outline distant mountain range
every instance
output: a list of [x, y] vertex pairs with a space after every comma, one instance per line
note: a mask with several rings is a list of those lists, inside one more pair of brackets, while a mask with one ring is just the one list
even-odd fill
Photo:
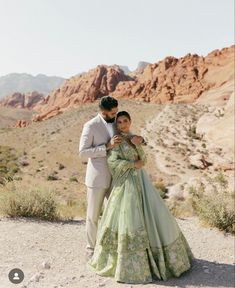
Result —
[[25, 73], [13, 73], [0, 77], [0, 98], [2, 98], [8, 95], [16, 92], [25, 93], [36, 91], [45, 95], [46, 95], [53, 90], [61, 86], [66, 79], [61, 77], [53, 76], [47, 76], [43, 74], [39, 74], [35, 76]]
[[131, 74], [130, 75], [134, 73], [134, 74], [139, 72], [143, 70], [147, 65], [151, 64], [151, 63], [143, 61], [140, 61], [137, 66], [137, 68], [133, 71], [130, 70], [128, 66], [125, 66], [119, 65], [120, 69], [122, 69], [126, 75], [127, 75]]
[[[54, 76], [48, 76], [43, 74], [39, 74], [35, 76], [27, 73], [11, 73], [0, 77], [0, 100], [6, 96], [12, 95], [14, 93], [30, 93], [36, 91], [46, 96], [48, 94], [62, 85], [66, 79], [66, 78]], [[127, 76], [130, 73], [139, 71], [150, 63], [144, 62], [139, 62], [136, 70], [132, 71], [126, 66], [119, 65], [119, 66]], [[73, 76], [80, 76], [86, 72], [76, 74], [78, 75]]]

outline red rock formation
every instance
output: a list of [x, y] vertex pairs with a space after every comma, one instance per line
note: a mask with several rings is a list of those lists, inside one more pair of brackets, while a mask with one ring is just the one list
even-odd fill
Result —
[[59, 89], [55, 90], [33, 108], [40, 114], [34, 117], [33, 121], [39, 121], [48, 119], [72, 107], [75, 107], [84, 103], [90, 103], [103, 96], [108, 94], [118, 98], [132, 98], [141, 99], [146, 102], [163, 103], [189, 103], [193, 102], [209, 89], [220, 87], [232, 79], [234, 79], [234, 46], [213, 51], [205, 57], [189, 54], [178, 59], [174, 57], [170, 56], [157, 63], [147, 65], [144, 70], [136, 74], [132, 77], [125, 75], [118, 65], [110, 66], [100, 65], [86, 73], [71, 78], [64, 83]]
[[77, 76], [71, 78], [64, 83], [59, 89], [55, 90], [46, 97], [43, 102], [37, 105], [34, 110], [40, 113], [40, 114], [34, 117], [33, 121], [39, 121], [47, 119], [52, 117], [60, 113], [69, 108], [86, 103], [94, 102], [97, 99], [114, 91], [117, 85], [121, 81], [128, 81], [133, 79], [126, 75], [117, 65], [112, 66], [100, 65], [93, 69], [87, 73]]
[[36, 92], [38, 91], [32, 91], [34, 92], [26, 93], [22, 93], [16, 92], [11, 95], [9, 95], [4, 98], [0, 101], [0, 107], [6, 106], [4, 107], [22, 108], [26, 108], [30, 109], [34, 108], [34, 106], [44, 99], [44, 98], [43, 94]]
[[111, 93], [114, 97], [121, 98], [140, 98], [147, 102], [164, 103], [170, 102], [179, 103], [189, 103], [195, 101], [203, 92], [208, 90], [213, 87], [218, 87], [224, 84], [228, 81], [234, 78], [234, 46], [231, 47], [213, 51], [205, 57], [190, 54], [178, 59], [174, 57], [167, 57], [163, 60], [157, 63], [148, 65], [141, 74], [135, 76], [135, 81], [129, 82], [120, 82], [113, 93]]
[[22, 128], [27, 126], [31, 123], [25, 120], [18, 120], [16, 124], [12, 126], [14, 127], [12, 128]]

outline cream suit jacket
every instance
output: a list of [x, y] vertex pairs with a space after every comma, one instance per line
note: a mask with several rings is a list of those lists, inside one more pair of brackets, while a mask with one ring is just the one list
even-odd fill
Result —
[[[107, 144], [111, 138], [107, 129], [105, 125], [99, 115], [96, 116], [84, 124], [80, 140], [79, 150], [79, 154], [83, 161], [88, 161], [87, 165], [85, 181], [86, 186], [91, 187], [109, 188], [111, 183], [111, 174], [108, 167], [107, 160], [107, 153], [105, 144]], [[115, 124], [113, 123], [114, 134], [116, 133]]]

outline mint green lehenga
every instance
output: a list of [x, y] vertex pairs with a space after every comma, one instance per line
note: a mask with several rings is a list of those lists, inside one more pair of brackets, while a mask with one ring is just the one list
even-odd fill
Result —
[[137, 145], [135, 150], [125, 139], [122, 144], [112, 150], [108, 156], [108, 162], [113, 179], [112, 186], [112, 190], [99, 223], [96, 244], [93, 255], [87, 264], [90, 269], [99, 275], [103, 276], [114, 277], [116, 281], [128, 283], [147, 283], [151, 282], [155, 279], [166, 280], [172, 277], [178, 277], [185, 271], [189, 270], [191, 266], [191, 261], [194, 257], [188, 243], [173, 216], [164, 202], [159, 193], [153, 185], [148, 175], [144, 169], [134, 169], [134, 162], [137, 158], [146, 162], [146, 157], [141, 146]]

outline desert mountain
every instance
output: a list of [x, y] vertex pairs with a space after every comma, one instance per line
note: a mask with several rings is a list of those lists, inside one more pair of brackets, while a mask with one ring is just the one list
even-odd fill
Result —
[[44, 99], [44, 95], [41, 93], [36, 92], [38, 91], [34, 91], [30, 93], [24, 93], [16, 92], [3, 98], [4, 99], [0, 100], [0, 107], [4, 107], [21, 108], [25, 108], [32, 109], [36, 104]]
[[222, 86], [229, 81], [234, 79], [234, 46], [213, 51], [205, 57], [194, 54], [188, 54], [185, 56], [178, 59], [170, 56], [157, 63], [148, 65], [145, 68], [142, 73], [137, 74], [134, 81], [125, 82], [123, 81], [118, 84], [113, 94], [113, 96], [125, 98], [140, 98], [147, 102], [152, 102], [160, 104], [165, 103], [189, 103], [193, 102], [201, 96], [203, 92]]
[[140, 61], [137, 66], [136, 71], [135, 69], [136, 72], [144, 70], [146, 66], [150, 65], [151, 63], [143, 61]]
[[61, 77], [52, 76], [48, 76], [41, 74], [36, 75], [38, 76], [33, 76], [29, 74], [23, 73], [12, 73], [7, 75], [0, 77], [0, 98], [15, 93], [16, 91], [22, 93], [26, 93], [34, 91], [38, 91], [39, 93], [46, 94], [57, 88], [63, 83], [65, 79]]
[[103, 96], [109, 94], [119, 98], [129, 98], [139, 99], [146, 102], [151, 102], [159, 104], [166, 103], [191, 103], [203, 96], [203, 93], [207, 93], [212, 89], [221, 88], [229, 82], [234, 80], [234, 46], [213, 51], [204, 57], [193, 54], [188, 54], [178, 59], [174, 57], [170, 56], [156, 63], [147, 65], [140, 73], [136, 73], [135, 76], [128, 76], [124, 74], [120, 67], [116, 65], [112, 66], [100, 65], [84, 74], [77, 77], [73, 77], [64, 82], [62, 86], [49, 94], [42, 103], [35, 106], [35, 110], [40, 114], [33, 121], [39, 121], [47, 119], [56, 115], [72, 107], [80, 105], [84, 103], [90, 103]]
[[34, 110], [40, 113], [37, 117], [34, 118], [34, 121], [39, 121], [47, 119], [52, 117], [60, 113], [69, 108], [75, 107], [85, 103], [90, 103], [103, 96], [112, 93], [115, 89], [117, 85], [120, 81], [127, 82], [133, 79], [125, 74], [119, 66], [116, 65], [112, 66], [100, 65], [95, 68], [84, 74], [77, 77], [73, 77], [69, 79], [59, 88], [55, 90], [46, 97], [45, 96], [44, 101], [35, 106]]
[[128, 67], [129, 66], [125, 66], [119, 65], [119, 67], [123, 70], [126, 75], [127, 75], [132, 72], [131, 71]]

